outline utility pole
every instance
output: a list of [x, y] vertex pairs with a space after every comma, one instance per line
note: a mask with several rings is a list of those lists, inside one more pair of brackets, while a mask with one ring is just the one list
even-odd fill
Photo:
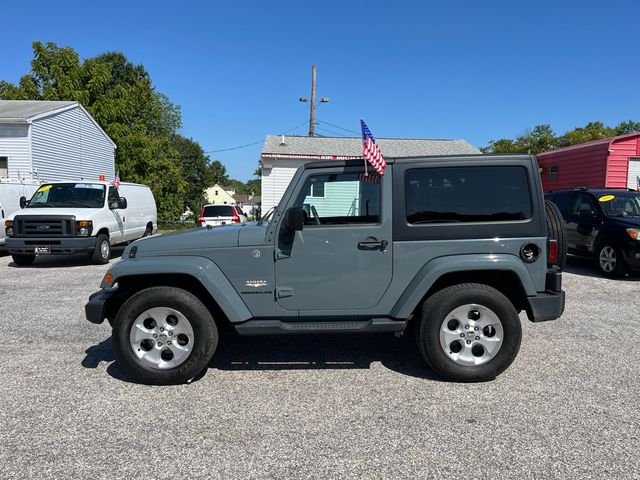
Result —
[[311, 93], [310, 114], [309, 136], [312, 137], [314, 136], [314, 119], [315, 113], [316, 91], [316, 66], [314, 63], [312, 66], [312, 88]]
[[[309, 136], [312, 137], [314, 136], [315, 119], [316, 97], [316, 66], [314, 63], [312, 66], [312, 87], [311, 92], [310, 111], [309, 132]], [[320, 103], [325, 103], [329, 102], [329, 98], [324, 97], [320, 99]], [[306, 97], [301, 97], [298, 101], [306, 103], [308, 101]]]

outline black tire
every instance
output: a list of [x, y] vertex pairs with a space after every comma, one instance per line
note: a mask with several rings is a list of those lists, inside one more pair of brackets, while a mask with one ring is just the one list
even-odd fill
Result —
[[[112, 339], [115, 356], [120, 365], [137, 380], [143, 383], [153, 385], [169, 385], [185, 383], [203, 371], [207, 366], [217, 348], [218, 340], [218, 330], [212, 315], [199, 299], [187, 291], [173, 287], [153, 287], [141, 291], [134, 295], [125, 302], [119, 310], [113, 323]], [[179, 311], [187, 318], [193, 331], [193, 347], [187, 358], [177, 366], [163, 369], [152, 366], [139, 359], [134, 352], [130, 342], [130, 331], [137, 318], [146, 311], [155, 307], [166, 307]]]
[[148, 237], [152, 235], [152, 227], [147, 226], [143, 235], [142, 238], [144, 238]]
[[35, 260], [36, 256], [34, 255], [30, 255], [12, 254], [12, 258], [15, 264], [21, 266], [28, 266], [33, 264]]
[[[617, 244], [609, 239], [605, 239], [599, 242], [595, 254], [595, 258], [597, 266], [601, 274], [610, 278], [618, 278], [624, 276], [628, 270], [628, 266], [625, 261], [621, 251]], [[613, 262], [605, 260], [607, 257], [613, 260]], [[603, 254], [606, 258], [603, 262]]]
[[[106, 234], [102, 233], [97, 236], [96, 241], [96, 245], [91, 257], [92, 262], [96, 264], [104, 264], [108, 263], [110, 258], [111, 252], [111, 248], [109, 238]], [[106, 247], [106, 251], [103, 250], [103, 245], [107, 246]]]
[[[449, 380], [460, 382], [480, 382], [492, 380], [509, 367], [517, 355], [521, 344], [522, 330], [518, 314], [509, 299], [496, 289], [482, 284], [469, 283], [451, 286], [438, 291], [424, 302], [419, 313], [416, 329], [416, 337], [420, 352], [427, 365], [437, 374]], [[440, 342], [440, 329], [446, 317], [457, 308], [469, 304], [480, 305], [494, 313], [500, 321], [503, 331], [503, 342], [499, 349], [491, 359], [482, 364], [473, 366], [461, 365], [448, 356]], [[471, 338], [471, 347], [475, 346], [475, 340]]]
[[567, 237], [566, 224], [558, 207], [551, 200], [545, 200], [546, 228], [548, 238], [556, 240], [558, 247], [558, 261], [557, 265], [563, 270], [564, 270], [566, 263], [568, 246], [567, 241]]

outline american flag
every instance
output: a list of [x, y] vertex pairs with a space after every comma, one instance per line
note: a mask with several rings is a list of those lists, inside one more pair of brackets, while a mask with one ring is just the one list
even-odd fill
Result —
[[377, 173], [367, 174], [363, 173], [358, 174], [358, 180], [362, 182], [378, 184], [380, 184], [381, 178]]
[[362, 154], [380, 175], [384, 175], [384, 170], [387, 165], [382, 154], [381, 155], [380, 149], [365, 122], [361, 119], [361, 125], [363, 145]]
[[114, 179], [111, 183], [111, 186], [118, 188], [120, 185], [120, 177], [119, 172], [117, 172]]

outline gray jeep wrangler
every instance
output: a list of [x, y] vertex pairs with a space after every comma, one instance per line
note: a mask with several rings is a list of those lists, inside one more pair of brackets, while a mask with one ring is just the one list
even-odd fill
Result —
[[[523, 310], [532, 322], [556, 319], [563, 313], [565, 300], [559, 267], [564, 240], [563, 231], [549, 233], [549, 206], [545, 207], [536, 159], [532, 156], [470, 156], [389, 159], [385, 175], [365, 174], [362, 161], [314, 162], [299, 168], [273, 214], [261, 222], [201, 229], [137, 240], [124, 250], [122, 260], [112, 265], [86, 307], [87, 320], [97, 324], [106, 318], [113, 325], [113, 345], [117, 361], [140, 382], [155, 384], [184, 383], [204, 370], [214, 355], [222, 328], [231, 327], [243, 335], [362, 332], [414, 332], [423, 359], [434, 372], [447, 379], [465, 382], [485, 381], [496, 377], [512, 363], [519, 350], [522, 334], [518, 313]], [[554, 209], [552, 225], [561, 225]]]

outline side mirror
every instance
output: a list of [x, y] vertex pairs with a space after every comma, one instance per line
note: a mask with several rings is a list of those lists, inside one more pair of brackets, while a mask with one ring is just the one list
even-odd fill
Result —
[[302, 207], [293, 207], [288, 209], [285, 215], [284, 223], [286, 228], [292, 231], [299, 231], [303, 230], [304, 222], [304, 212]]
[[25, 196], [21, 196], [19, 200], [19, 204], [21, 209], [23, 209], [27, 206], [28, 202]]
[[592, 209], [585, 209], [587, 208], [580, 210], [579, 215], [580, 217], [585, 218], [593, 219], [598, 217], [597, 213]]
[[120, 197], [118, 203], [118, 208], [121, 209], [126, 209], [127, 207], [127, 202], [126, 198], [122, 197]]

